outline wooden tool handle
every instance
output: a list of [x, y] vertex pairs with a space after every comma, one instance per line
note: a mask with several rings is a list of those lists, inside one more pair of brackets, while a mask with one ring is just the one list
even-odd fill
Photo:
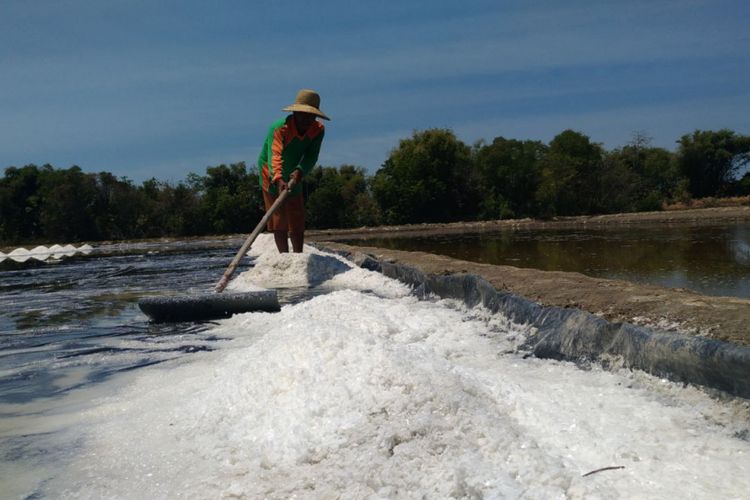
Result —
[[247, 252], [257, 237], [263, 230], [271, 216], [283, 203], [296, 183], [292, 178], [287, 185], [287, 189], [281, 192], [275, 201], [252, 232], [245, 241], [227, 268], [219, 282], [215, 286], [214, 290], [218, 293], [223, 291], [229, 282], [230, 278], [238, 266], [241, 259]]

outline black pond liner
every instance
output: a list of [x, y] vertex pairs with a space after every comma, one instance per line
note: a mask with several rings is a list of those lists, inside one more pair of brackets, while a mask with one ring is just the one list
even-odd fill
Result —
[[416, 295], [423, 299], [431, 295], [460, 300], [470, 307], [481, 305], [494, 313], [502, 313], [516, 323], [530, 325], [538, 330], [519, 348], [537, 357], [578, 362], [596, 362], [607, 367], [615, 357], [621, 366], [644, 371], [659, 377], [682, 383], [694, 384], [720, 390], [734, 396], [750, 399], [750, 347], [699, 337], [659, 331], [626, 323], [613, 323], [590, 313], [574, 308], [544, 307], [515, 294], [497, 291], [489, 282], [479, 276], [468, 274], [440, 275], [426, 275], [417, 268], [387, 261], [380, 261], [370, 254], [331, 250], [320, 244], [320, 249], [341, 255], [361, 267], [378, 272], [412, 286]]

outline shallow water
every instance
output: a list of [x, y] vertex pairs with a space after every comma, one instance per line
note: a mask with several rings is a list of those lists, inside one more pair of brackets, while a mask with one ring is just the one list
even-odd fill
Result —
[[558, 271], [577, 272], [591, 276], [654, 284], [674, 288], [685, 288], [709, 295], [750, 298], [750, 225], [744, 223], [706, 226], [668, 225], [597, 229], [533, 230], [512, 230], [492, 233], [442, 236], [418, 238], [378, 238], [346, 242], [355, 245], [369, 245], [401, 250], [435, 253], [474, 262]]
[[[467, 309], [453, 301], [418, 301], [404, 285], [308, 247], [302, 255], [275, 255], [268, 239], [258, 242], [251, 266], [230, 285], [237, 290], [257, 285], [285, 289], [313, 288], [314, 292], [285, 303], [279, 313], [247, 313], [200, 327], [198, 333], [177, 325], [169, 335], [154, 335], [170, 344], [211, 345], [211, 350], [174, 354], [156, 364], [114, 374], [101, 381], [29, 401], [3, 404], [0, 432], [0, 491], [9, 497], [208, 498], [454, 497], [523, 498], [740, 498], [746, 493], [750, 459], [750, 410], [747, 401], [713, 399], [698, 389], [673, 384], [638, 372], [605, 372], [598, 368], [526, 357], [515, 348], [532, 330], [480, 309]], [[625, 467], [584, 477], [585, 473], [607, 466]]]
[[212, 344], [220, 340], [215, 335], [205, 333], [206, 325], [189, 324], [175, 325], [150, 325], [137, 307], [137, 298], [151, 294], [186, 293], [209, 290], [233, 255], [231, 250], [211, 247], [211, 242], [178, 245], [128, 244], [98, 247], [94, 254], [45, 263], [30, 261], [21, 265], [6, 262], [0, 272], [0, 302], [2, 306], [0, 356], [0, 403], [22, 403], [63, 393], [71, 389], [106, 378], [114, 373], [160, 362], [186, 353], [213, 349]]

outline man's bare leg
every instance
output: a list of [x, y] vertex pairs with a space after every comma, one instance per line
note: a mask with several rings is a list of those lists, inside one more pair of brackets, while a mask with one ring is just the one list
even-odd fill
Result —
[[301, 253], [303, 250], [304, 236], [304, 232], [290, 232], [290, 237], [292, 244], [293, 252], [297, 253]]
[[273, 231], [274, 239], [279, 253], [285, 253], [289, 252], [289, 248], [287, 231], [286, 230], [282, 231]]

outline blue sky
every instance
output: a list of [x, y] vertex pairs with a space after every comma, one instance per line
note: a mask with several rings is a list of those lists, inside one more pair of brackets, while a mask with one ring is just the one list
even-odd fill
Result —
[[203, 174], [206, 166], [241, 161], [254, 164], [268, 126], [302, 87], [320, 91], [323, 111], [331, 116], [319, 162], [324, 165], [355, 164], [374, 174], [398, 142], [418, 130], [434, 127], [450, 128], [467, 144], [499, 137], [548, 141], [567, 127], [583, 132], [610, 149], [627, 144], [635, 130], [648, 133], [655, 145], [673, 149], [679, 136], [697, 129], [729, 128], [750, 135], [750, 4], [746, 1], [636, 0], [624, 1], [318, 1], [233, 1], [1, 0], [0, 9], [0, 167], [50, 163], [59, 169], [78, 164], [85, 172], [109, 171], [137, 182], [153, 177], [175, 183], [191, 172]]

